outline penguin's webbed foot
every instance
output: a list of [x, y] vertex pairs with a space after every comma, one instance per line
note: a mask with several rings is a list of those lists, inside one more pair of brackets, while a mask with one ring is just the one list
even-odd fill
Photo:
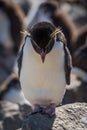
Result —
[[55, 111], [56, 105], [55, 104], [51, 104], [45, 108], [42, 109], [42, 113], [45, 114], [49, 115], [49, 117], [51, 117], [55, 115]]
[[27, 118], [30, 114], [31, 115], [38, 113], [50, 115], [48, 116], [51, 117], [55, 115], [55, 111], [56, 105], [55, 104], [51, 104], [46, 107], [43, 107], [37, 104], [34, 105], [34, 110], [33, 108], [32, 112], [28, 113], [26, 116]]

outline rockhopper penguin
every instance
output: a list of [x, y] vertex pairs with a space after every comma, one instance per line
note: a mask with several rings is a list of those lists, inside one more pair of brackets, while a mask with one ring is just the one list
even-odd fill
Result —
[[55, 113], [55, 107], [58, 106], [61, 102], [65, 92], [66, 88], [66, 84], [70, 84], [71, 61], [71, 57], [68, 49], [67, 46], [65, 38], [62, 32], [59, 28], [55, 28], [55, 26], [50, 23], [46, 22], [42, 22], [38, 23], [31, 28], [29, 32], [25, 32], [26, 35], [25, 42], [21, 48], [18, 60], [19, 73], [19, 77], [21, 85], [22, 88], [25, 96], [32, 105], [34, 113], [35, 112], [41, 111], [43, 113], [48, 114], [52, 117]]

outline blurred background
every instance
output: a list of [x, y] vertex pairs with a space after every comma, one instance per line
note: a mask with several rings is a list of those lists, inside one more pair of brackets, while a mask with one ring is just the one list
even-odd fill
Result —
[[[7, 103], [14, 101], [10, 98], [6, 98], [6, 95], [11, 88], [15, 89], [20, 88], [20, 83], [19, 83], [17, 75], [14, 73], [14, 69], [15, 63], [17, 59], [18, 53], [20, 48], [24, 42], [24, 36], [21, 32], [32, 27], [35, 23], [43, 21], [47, 21], [52, 23], [57, 27], [61, 27], [63, 32], [64, 33], [67, 40], [67, 45], [71, 53], [72, 57], [72, 61], [73, 65], [71, 77], [71, 83], [67, 88], [62, 104], [67, 104], [77, 102], [87, 102], [87, 1], [85, 0], [0, 0], [0, 110], [0, 130], [15, 130], [20, 127], [22, 121], [22, 117], [18, 118], [14, 121], [13, 120], [10, 128], [8, 124], [8, 120], [2, 120], [5, 119], [10, 116], [5, 115], [8, 113], [8, 110], [13, 117], [15, 112], [11, 113], [10, 112], [13, 110], [12, 105], [14, 106], [15, 110], [19, 112], [20, 108], [20, 107], [15, 104], [9, 104]], [[26, 108], [22, 107], [23, 111]], [[18, 120], [20, 122], [17, 124]]]

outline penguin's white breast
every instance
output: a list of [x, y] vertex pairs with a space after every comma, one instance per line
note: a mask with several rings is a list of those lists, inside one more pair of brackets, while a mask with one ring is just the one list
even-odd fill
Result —
[[64, 95], [65, 89], [65, 81], [64, 64], [64, 58], [63, 43], [55, 43], [54, 47], [53, 48], [50, 53], [46, 55], [46, 58], [44, 63], [42, 63], [40, 55], [37, 54], [34, 50], [30, 42], [29, 38], [27, 38], [26, 43], [24, 49], [22, 63], [22, 67], [20, 75], [20, 79], [22, 87], [24, 93], [26, 98], [32, 103], [34, 104], [36, 103], [45, 104], [50, 102], [54, 102], [58, 104], [60, 101], [61, 103], [62, 96]]

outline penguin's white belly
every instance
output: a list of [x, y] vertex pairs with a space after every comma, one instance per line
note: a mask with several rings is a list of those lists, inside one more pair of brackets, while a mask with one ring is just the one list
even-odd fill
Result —
[[[26, 51], [24, 51], [23, 58], [22, 67], [20, 77], [21, 85], [25, 96], [31, 103], [32, 104], [48, 105], [50, 103], [56, 103], [58, 105], [61, 101], [65, 91], [65, 85], [66, 85], [65, 81], [64, 64], [64, 54], [62, 50], [61, 51], [61, 46], [59, 49], [59, 53], [54, 46], [53, 51], [50, 52], [52, 53], [47, 54], [44, 64], [43, 62], [42, 64], [41, 57], [29, 46], [31, 50], [27, 50], [28, 46], [27, 44], [25, 47]], [[55, 54], [56, 50], [58, 54], [58, 55]], [[60, 52], [62, 51], [62, 53]]]

